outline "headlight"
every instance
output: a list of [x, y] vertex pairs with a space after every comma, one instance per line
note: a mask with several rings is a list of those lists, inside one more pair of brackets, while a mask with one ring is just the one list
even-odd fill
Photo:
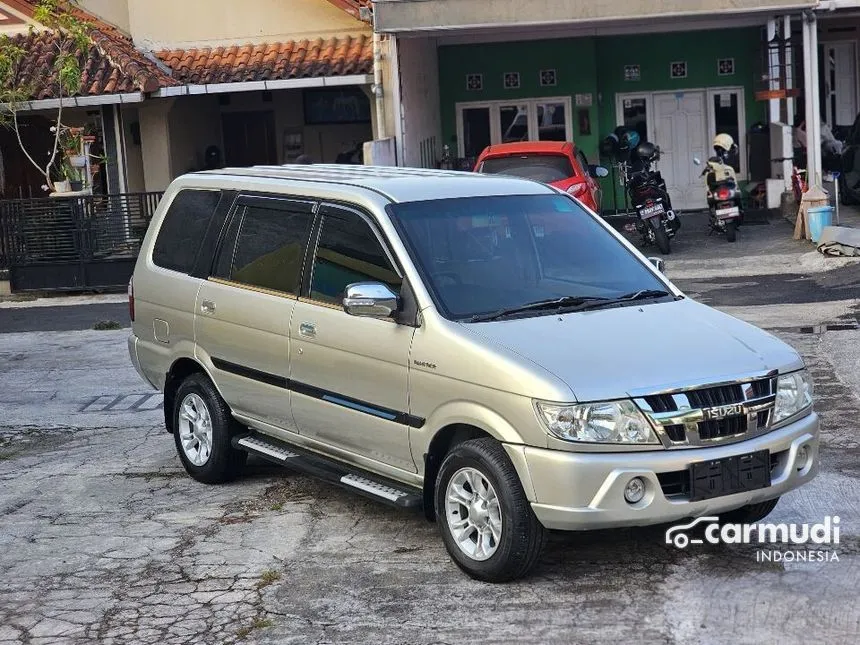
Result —
[[773, 422], [777, 423], [798, 413], [811, 406], [813, 401], [813, 383], [806, 370], [802, 370], [788, 374], [779, 376], [778, 378]]
[[568, 441], [595, 443], [636, 444], [660, 444], [648, 421], [632, 401], [623, 400], [575, 405], [561, 405], [536, 401], [536, 408], [547, 429], [555, 436]]

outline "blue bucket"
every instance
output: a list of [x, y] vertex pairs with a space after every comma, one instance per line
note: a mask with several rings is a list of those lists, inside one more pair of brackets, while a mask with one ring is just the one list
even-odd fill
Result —
[[808, 219], [811, 238], [814, 243], [818, 242], [824, 228], [832, 225], [834, 208], [830, 206], [811, 207], [808, 211]]

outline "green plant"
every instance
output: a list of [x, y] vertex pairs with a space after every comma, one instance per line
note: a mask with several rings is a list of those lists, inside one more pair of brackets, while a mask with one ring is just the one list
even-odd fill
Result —
[[[29, 81], [24, 73], [24, 63], [28, 54], [26, 43], [20, 37], [0, 36], [0, 123], [15, 132], [19, 146], [27, 158], [46, 180], [45, 189], [53, 191], [53, 176], [52, 169], [57, 161], [63, 137], [71, 130], [62, 124], [62, 99], [80, 91], [82, 76], [81, 60], [90, 47], [90, 24], [80, 18], [76, 10], [77, 0], [39, 0], [34, 9], [33, 18], [40, 25], [40, 29], [30, 28], [31, 37], [37, 30], [51, 34], [50, 42], [55, 51], [55, 55], [46, 68]], [[27, 102], [33, 97], [43, 93], [61, 100], [51, 131], [54, 135], [53, 145], [44, 163], [35, 160], [37, 156], [28, 151], [22, 140], [19, 113], [27, 108]]]

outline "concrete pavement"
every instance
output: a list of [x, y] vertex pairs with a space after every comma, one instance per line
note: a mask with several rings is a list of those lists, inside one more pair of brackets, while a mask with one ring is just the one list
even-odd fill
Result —
[[[839, 514], [842, 530], [838, 562], [757, 563], [753, 547], [694, 545], [683, 552], [664, 544], [665, 527], [553, 535], [533, 578], [498, 587], [469, 580], [450, 562], [435, 528], [417, 514], [397, 511], [311, 478], [252, 461], [244, 478], [228, 486], [208, 487], [190, 480], [180, 466], [171, 437], [162, 430], [160, 396], [148, 390], [127, 361], [124, 331], [0, 333], [0, 645], [63, 643], [387, 643], [673, 643], [850, 642], [860, 633], [860, 610], [854, 600], [860, 579], [860, 445], [855, 428], [860, 409], [860, 331], [816, 329], [821, 323], [850, 323], [857, 320], [856, 263], [797, 269], [785, 280], [771, 266], [810, 267], [811, 245], [785, 241], [780, 224], [744, 228], [736, 246], [704, 235], [691, 218], [680, 233], [667, 273], [689, 293], [745, 319], [762, 323], [801, 351], [815, 379], [823, 424], [822, 473], [811, 485], [784, 497], [770, 518], [782, 522], [820, 522], [825, 514]], [[755, 250], [772, 249], [756, 263], [745, 260]]]

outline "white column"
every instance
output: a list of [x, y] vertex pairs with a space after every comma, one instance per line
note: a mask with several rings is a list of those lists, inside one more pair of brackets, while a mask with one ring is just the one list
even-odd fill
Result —
[[[791, 25], [792, 18], [790, 14], [783, 17], [783, 37], [786, 42], [785, 79], [785, 86], [786, 90], [792, 90], [795, 86], [793, 65], [795, 54], [791, 41], [792, 36]], [[788, 98], [786, 103], [787, 107], [787, 123], [792, 126], [794, 125], [795, 113], [795, 98]]]
[[810, 93], [812, 97], [812, 112], [808, 114], [807, 123], [809, 123], [810, 117], [814, 125], [814, 135], [812, 139], [815, 157], [815, 176], [809, 180], [811, 185], [820, 187], [822, 182], [821, 121], [821, 106], [820, 99], [818, 35], [817, 17], [811, 12], [809, 21], [812, 82]]
[[813, 87], [813, 65], [817, 65], [817, 51], [812, 51], [811, 26], [815, 29], [815, 18], [810, 14], [804, 16], [802, 22], [803, 46], [805, 115], [807, 147], [807, 180], [811, 186], [814, 182], [817, 175], [815, 148], [820, 148], [820, 143], [816, 142], [814, 122], [815, 114], [814, 104], [817, 100], [818, 96], [817, 88]]
[[[779, 79], [772, 76], [778, 73], [780, 68], [779, 61], [779, 51], [770, 49], [769, 44], [777, 34], [777, 20], [774, 18], [769, 18], [767, 22], [767, 36], [769, 56], [768, 65], [769, 65], [768, 74], [770, 78], [769, 85], [770, 90], [779, 90]], [[771, 99], [768, 101], [769, 117], [769, 122], [775, 123], [780, 121], [780, 103], [778, 99]]]

